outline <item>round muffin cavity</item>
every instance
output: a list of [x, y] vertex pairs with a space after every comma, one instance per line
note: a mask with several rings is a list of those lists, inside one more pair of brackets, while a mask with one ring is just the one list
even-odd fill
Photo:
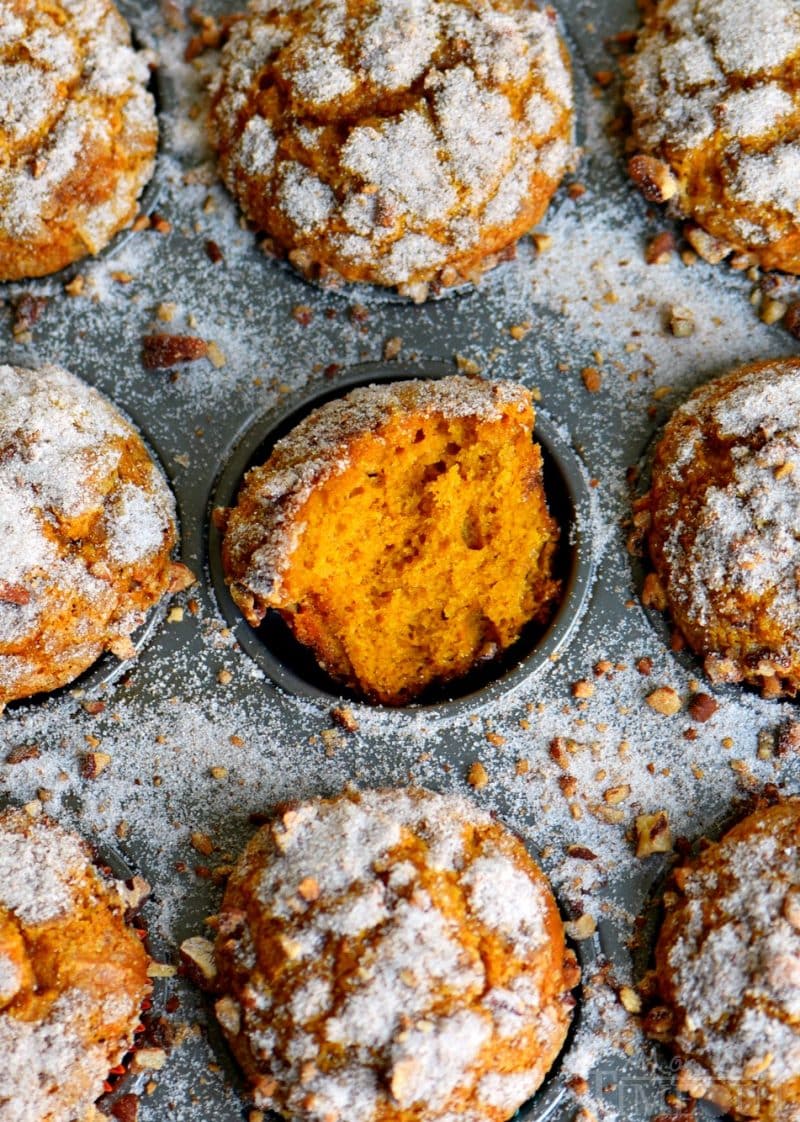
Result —
[[746, 682], [761, 688], [765, 696], [796, 695], [800, 686], [800, 444], [800, 360], [788, 359], [750, 365], [698, 388], [669, 421], [655, 452], [651, 489], [643, 504], [651, 518], [647, 544], [654, 571], [645, 581], [645, 603], [666, 609], [691, 648], [703, 657], [706, 672], [713, 682]]
[[0, 708], [9, 701], [56, 688], [72, 680], [108, 649], [123, 659], [135, 654], [130, 635], [143, 621], [144, 615], [168, 590], [183, 586], [192, 578], [170, 559], [176, 539], [173, 499], [161, 472], [152, 461], [139, 435], [106, 398], [71, 374], [53, 365], [34, 371], [0, 365], [0, 607]]
[[231, 875], [223, 904], [215, 952], [222, 994], [215, 1006], [222, 1028], [249, 1081], [256, 1104], [304, 1122], [429, 1122], [459, 1119], [468, 1122], [502, 1122], [536, 1091], [560, 1050], [568, 1028], [579, 968], [567, 948], [558, 909], [543, 874], [515, 836], [464, 800], [417, 790], [351, 792], [290, 807], [252, 839]]
[[247, 15], [234, 25], [223, 53], [210, 122], [224, 180], [250, 222], [269, 235], [271, 248], [309, 276], [326, 282], [361, 281], [394, 287], [421, 301], [431, 288], [476, 279], [541, 218], [563, 174], [572, 162], [572, 94], [568, 59], [551, 9], [540, 11], [528, 0], [333, 0], [312, 4], [296, 0], [279, 6], [254, 0]]
[[85, 1122], [97, 1116], [93, 1108], [109, 1072], [132, 1047], [143, 1001], [149, 992], [148, 957], [137, 934], [125, 922], [124, 887], [103, 878], [92, 863], [85, 843], [47, 819], [32, 820], [24, 811], [8, 810], [0, 813], [0, 1057], [0, 1116], [7, 1122]]
[[115, 233], [134, 220], [139, 193], [153, 174], [158, 135], [154, 102], [147, 89], [150, 71], [145, 56], [132, 48], [128, 26], [110, 0], [4, 0], [0, 7], [0, 281], [46, 275], [104, 247]]
[[449, 377], [433, 381], [414, 380], [360, 388], [314, 411], [276, 444], [267, 463], [248, 472], [234, 508], [216, 513], [223, 531], [222, 560], [233, 598], [251, 624], [258, 627], [269, 609], [276, 609], [331, 676], [375, 702], [402, 705], [435, 684], [461, 677], [480, 660], [492, 658], [515, 642], [527, 622], [549, 620], [561, 588], [552, 573], [559, 529], [548, 512], [542, 481], [541, 450], [532, 440], [534, 416], [530, 392], [516, 384]]
[[792, 0], [762, 0], [757, 5], [744, 0], [662, 0], [649, 11], [627, 74], [626, 98], [633, 114], [633, 143], [639, 154], [630, 162], [631, 173], [651, 202], [670, 199], [679, 212], [692, 218], [701, 229], [689, 228], [686, 233], [697, 252], [716, 264], [735, 249], [741, 256], [739, 262], [800, 274], [800, 141], [800, 10]]
[[665, 896], [665, 918], [657, 943], [656, 970], [661, 996], [671, 1011], [674, 1044], [685, 1061], [678, 1075], [678, 1087], [696, 1098], [708, 1098], [734, 1117], [769, 1122], [796, 1122], [800, 1115], [800, 833], [800, 801], [795, 799], [754, 812], [698, 858], [674, 871], [672, 889]]

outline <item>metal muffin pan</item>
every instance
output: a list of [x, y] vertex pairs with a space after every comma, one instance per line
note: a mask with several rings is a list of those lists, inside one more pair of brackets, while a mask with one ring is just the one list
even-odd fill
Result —
[[[182, 58], [190, 33], [172, 0], [123, 4], [139, 40], [158, 51], [162, 137], [158, 163], [159, 203], [173, 230], [122, 236], [99, 259], [76, 266], [86, 281], [83, 297], [66, 296], [62, 276], [0, 289], [0, 360], [30, 366], [56, 360], [99, 387], [133, 419], [165, 467], [176, 496], [182, 533], [181, 558], [200, 578], [179, 600], [184, 617], [159, 618], [137, 661], [111, 683], [77, 682], [105, 703], [101, 713], [86, 712], [74, 688], [14, 706], [0, 722], [0, 801], [43, 800], [44, 809], [101, 846], [115, 847], [155, 888], [146, 912], [159, 957], [177, 961], [177, 946], [220, 906], [222, 867], [239, 852], [261, 816], [282, 800], [339, 792], [345, 783], [392, 785], [413, 782], [469, 794], [465, 776], [475, 759], [485, 763], [491, 782], [471, 796], [518, 832], [549, 874], [566, 915], [589, 911], [599, 923], [597, 937], [581, 948], [585, 978], [575, 1030], [550, 1080], [518, 1118], [570, 1122], [583, 1106], [599, 1117], [641, 1122], [669, 1113], [663, 1096], [674, 1088], [674, 1065], [665, 1052], [646, 1043], [616, 992], [638, 969], [629, 945], [669, 859], [636, 860], [629, 834], [635, 813], [667, 808], [675, 835], [695, 839], [733, 811], [746, 792], [768, 782], [800, 790], [797, 761], [757, 757], [758, 734], [797, 714], [795, 705], [703, 685], [721, 704], [706, 726], [654, 713], [643, 700], [655, 685], [671, 684], [686, 698], [699, 671], [673, 655], [640, 606], [636, 574], [625, 546], [630, 499], [624, 476], [670, 411], [694, 386], [739, 363], [793, 351], [789, 335], [759, 323], [748, 301], [748, 280], [722, 267], [644, 266], [643, 246], [667, 221], [651, 212], [626, 181], [617, 87], [596, 88], [591, 76], [615, 66], [605, 42], [638, 24], [636, 0], [577, 0], [558, 4], [572, 46], [584, 158], [575, 178], [587, 189], [577, 201], [562, 188], [541, 227], [554, 237], [551, 252], [537, 255], [528, 244], [481, 285], [419, 307], [367, 291], [321, 291], [262, 254], [217, 180], [202, 128], [203, 81], [213, 56], [188, 66]], [[397, 336], [403, 349], [387, 371], [403, 377], [433, 362], [454, 371], [453, 356], [467, 356], [489, 377], [516, 379], [539, 391], [537, 436], [565, 475], [578, 503], [578, 586], [585, 591], [585, 612], [567, 620], [542, 665], [513, 667], [479, 696], [394, 711], [350, 703], [360, 729], [351, 735], [332, 728], [328, 690], [275, 682], [243, 623], [234, 622], [214, 574], [215, 544], [208, 541], [208, 506], [226, 500], [275, 419], [306, 407], [316, 391], [344, 392]], [[165, 1014], [180, 1041], [140, 1102], [140, 1122], [241, 1122], [248, 1110], [202, 996], [180, 975], [165, 985]], [[195, 334], [216, 342], [223, 362], [201, 361], [174, 373], [146, 372], [140, 362], [142, 337], [155, 330]], [[26, 291], [49, 298], [29, 344], [13, 340], [11, 301]], [[575, 796], [566, 800], [548, 746], [555, 736], [575, 741]], [[624, 782], [631, 788], [620, 824], [598, 817], [605, 788]], [[663, 327], [673, 304], [689, 305], [698, 324], [692, 338], [674, 339]], [[97, 780], [82, 778], [82, 756], [97, 741], [113, 760]], [[580, 374], [588, 366], [603, 372], [601, 392], [588, 394]], [[218, 16], [237, 9], [232, 0], [213, 0], [204, 9]], [[576, 699], [571, 686], [581, 679], [593, 684], [593, 696]], [[36, 744], [37, 753], [8, 764], [11, 749]], [[206, 253], [211, 239], [225, 258], [214, 266]], [[312, 310], [307, 326], [292, 315], [297, 304]], [[211, 840], [212, 853], [197, 852], [198, 834]], [[509, 327], [525, 324], [524, 338], [511, 338]], [[594, 857], [569, 856], [567, 846], [577, 846]], [[636, 669], [645, 656], [653, 662], [648, 675]]]

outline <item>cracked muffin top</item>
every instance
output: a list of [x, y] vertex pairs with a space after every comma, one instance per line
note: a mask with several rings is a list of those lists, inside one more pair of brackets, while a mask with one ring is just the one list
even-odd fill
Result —
[[270, 246], [311, 277], [326, 281], [362, 281], [396, 287], [419, 301], [434, 287], [476, 278], [540, 220], [571, 159], [572, 95], [568, 59], [551, 9], [539, 10], [528, 0], [335, 0], [312, 4], [297, 0], [278, 6], [257, 0], [232, 28], [222, 58], [210, 120], [223, 178], [248, 219], [269, 235]]
[[5, 544], [0, 559], [0, 705], [71, 681], [108, 649], [123, 659], [135, 654], [130, 635], [143, 621], [145, 613], [167, 592], [190, 582], [188, 571], [171, 560], [177, 536], [173, 498], [165, 480], [133, 427], [102, 394], [58, 366], [44, 366], [36, 371], [0, 365], [0, 539]]
[[465, 799], [415, 789], [353, 792], [290, 806], [254, 836], [231, 875], [220, 916], [215, 950], [218, 974], [217, 1016], [250, 1084], [256, 1103], [303, 1122], [434, 1122], [504, 1122], [534, 1093], [564, 1044], [579, 971], [572, 952], [566, 949], [562, 922], [547, 881], [520, 841]]
[[800, 437], [797, 421], [800, 404], [800, 362], [794, 358], [750, 365], [703, 385], [670, 417], [655, 452], [650, 493], [639, 503], [649, 522], [647, 540], [654, 571], [644, 583], [645, 603], [669, 610], [672, 619], [693, 650], [703, 657], [706, 672], [714, 682], [748, 682], [769, 696], [795, 695], [800, 687], [800, 590], [797, 585], [800, 568]]
[[635, 53], [627, 66], [626, 99], [633, 113], [633, 146], [638, 154], [629, 162], [632, 176], [650, 201], [670, 201], [673, 208], [696, 223], [687, 227], [687, 237], [700, 255], [716, 263], [735, 251], [741, 268], [749, 265], [800, 273], [800, 142], [800, 8], [791, 0], [662, 0], [649, 5]]
[[110, 0], [0, 0], [0, 282], [49, 274], [103, 248], [115, 234], [135, 218], [139, 194], [152, 175], [158, 137], [154, 101], [147, 88], [150, 73], [146, 56], [132, 48], [129, 28]]
[[796, 1122], [800, 1115], [800, 832], [800, 801], [793, 799], [753, 812], [692, 862], [677, 869], [665, 901], [666, 912], [656, 951], [656, 973], [661, 994], [672, 1013], [671, 1035], [685, 1062], [678, 1075], [678, 1087], [696, 1098], [708, 1098], [734, 1117], [762, 1122]]
[[0, 1116], [4, 1122], [83, 1122], [104, 1117], [93, 1108], [109, 1072], [133, 1046], [134, 1035], [150, 985], [147, 973], [149, 958], [137, 933], [125, 923], [127, 893], [124, 884], [104, 878], [92, 862], [86, 844], [47, 818], [33, 819], [23, 810], [0, 811], [0, 1056]]

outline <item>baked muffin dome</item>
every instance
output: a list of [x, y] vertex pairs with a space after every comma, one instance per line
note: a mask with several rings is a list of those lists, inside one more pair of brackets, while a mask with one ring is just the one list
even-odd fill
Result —
[[800, 156], [800, 8], [790, 0], [663, 0], [651, 7], [628, 70], [626, 96], [633, 114], [633, 143], [639, 155], [631, 163], [631, 172], [652, 202], [671, 198], [679, 211], [695, 220], [703, 231], [689, 231], [689, 238], [702, 255], [717, 262], [733, 249], [749, 255], [752, 264], [800, 274], [800, 193], [797, 189]]
[[800, 683], [800, 359], [788, 359], [750, 365], [700, 387], [672, 416], [656, 449], [650, 494], [644, 502], [652, 517], [647, 541], [655, 573], [654, 600], [664, 599], [673, 620], [693, 650], [703, 656], [706, 671], [713, 682], [744, 681], [760, 687], [766, 695], [797, 694]]
[[535, 1092], [559, 1052], [567, 1032], [579, 968], [567, 948], [558, 908], [542, 873], [515, 836], [465, 800], [418, 790], [352, 792], [291, 807], [253, 837], [227, 884], [215, 950], [221, 993], [215, 1007], [221, 1026], [246, 1075], [258, 1106], [275, 1109], [298, 1122], [355, 1119], [364, 1122], [423, 1122], [459, 1118], [502, 1122]]
[[132, 49], [129, 28], [110, 0], [2, 0], [0, 7], [0, 282], [49, 274], [105, 246], [114, 234], [134, 219], [139, 194], [152, 175], [158, 136], [154, 102], [146, 88], [150, 74], [145, 57]]
[[45, 818], [33, 821], [23, 811], [9, 810], [0, 813], [0, 1057], [0, 1117], [7, 1122], [83, 1122], [93, 1116], [92, 1104], [103, 1092], [103, 1082], [133, 1044], [143, 1001], [149, 992], [148, 959], [140, 938], [124, 923], [125, 905], [115, 883], [102, 877], [91, 861], [85, 844]]
[[391, 285], [421, 301], [431, 285], [450, 285], [479, 276], [540, 219], [571, 160], [572, 97], [568, 58], [550, 8], [540, 12], [530, 0], [335, 0], [313, 5], [297, 0], [280, 5], [254, 0], [225, 45], [212, 107], [211, 127], [224, 181], [251, 222], [270, 236], [273, 248], [311, 278]]
[[71, 681], [108, 649], [123, 659], [135, 653], [129, 635], [143, 622], [144, 614], [171, 588], [187, 585], [186, 570], [170, 560], [176, 537], [173, 498], [159, 469], [154, 465], [139, 435], [106, 398], [71, 374], [53, 365], [34, 371], [0, 365], [0, 597], [0, 705]]
[[277, 443], [267, 463], [247, 473], [235, 507], [218, 515], [223, 530], [222, 559], [231, 594], [250, 624], [257, 627], [270, 607], [278, 610], [299, 640], [312, 648], [321, 666], [336, 679], [381, 704], [403, 704], [434, 683], [451, 680], [514, 643], [527, 621], [549, 619], [560, 588], [552, 573], [559, 530], [548, 512], [542, 482], [541, 451], [532, 440], [534, 416], [530, 393], [516, 383], [479, 381], [457, 376], [428, 381], [417, 380], [361, 387], [313, 412]]
[[657, 943], [656, 968], [660, 994], [672, 1011], [675, 1045], [685, 1061], [678, 1075], [678, 1087], [696, 1098], [708, 1098], [736, 1118], [775, 1122], [795, 1122], [800, 1114], [800, 800], [795, 799], [752, 813], [697, 859], [673, 873], [674, 891], [667, 894], [665, 918]]

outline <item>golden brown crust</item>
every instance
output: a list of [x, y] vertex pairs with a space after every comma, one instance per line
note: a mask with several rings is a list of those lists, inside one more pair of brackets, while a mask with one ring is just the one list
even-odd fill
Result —
[[304, 1122], [357, 1118], [362, 1122], [427, 1122], [447, 1118], [503, 1122], [536, 1090], [560, 1050], [566, 1034], [578, 972], [574, 957], [566, 948], [560, 915], [544, 876], [516, 838], [464, 800], [415, 790], [350, 792], [331, 800], [316, 800], [288, 808], [250, 842], [231, 877], [220, 916], [216, 952], [221, 993], [216, 1012], [258, 1103]]
[[106, 245], [116, 232], [134, 220], [139, 193], [152, 175], [158, 136], [153, 97], [145, 90], [150, 75], [145, 57], [131, 48], [129, 28], [110, 0], [82, 0], [67, 5], [55, 0], [6, 0], [0, 25], [0, 84], [4, 93], [0, 126], [0, 282], [49, 274]]
[[327, 282], [358, 281], [394, 286], [420, 300], [431, 287], [476, 279], [541, 218], [571, 159], [572, 101], [568, 58], [550, 9], [540, 13], [529, 0], [402, 0], [340, 0], [324, 6], [293, 3], [277, 6], [257, 4], [231, 29], [213, 102], [211, 124], [223, 178], [250, 221], [270, 236], [271, 246], [307, 275]]
[[0, 704], [69, 683], [108, 649], [123, 659], [135, 653], [129, 635], [183, 572], [170, 558], [176, 541], [173, 499], [164, 479], [132, 426], [96, 391], [59, 367], [43, 367], [36, 372], [0, 365], [0, 533], [7, 546], [0, 557]]
[[800, 1114], [800, 823], [800, 800], [792, 799], [755, 812], [736, 825], [719, 842], [707, 847], [697, 859], [677, 869], [665, 900], [666, 911], [656, 950], [656, 970], [661, 996], [672, 1012], [675, 1045], [685, 1061], [678, 1077], [679, 1088], [697, 1098], [708, 1098], [736, 1118], [773, 1122], [795, 1122]]
[[663, 163], [663, 173], [675, 175], [667, 192], [653, 193], [652, 180], [639, 160], [631, 161], [631, 173], [651, 201], [672, 200], [672, 206], [698, 223], [702, 230], [688, 233], [693, 245], [706, 259], [717, 262], [736, 249], [751, 265], [800, 273], [800, 212], [795, 186], [800, 166], [800, 145], [796, 142], [800, 120], [800, 14], [790, 0], [766, 0], [756, 5], [738, 0], [663, 0], [648, 11], [635, 54], [627, 66], [626, 99], [633, 112], [633, 146], [638, 153]]
[[560, 588], [552, 573], [559, 530], [548, 512], [542, 484], [541, 452], [531, 440], [534, 416], [529, 392], [519, 385], [452, 377], [429, 382], [411, 381], [361, 388], [315, 411], [277, 444], [267, 464], [250, 470], [233, 509], [224, 512], [223, 565], [234, 599], [252, 626], [258, 626], [269, 608], [278, 609], [299, 640], [312, 648], [319, 662], [332, 676], [380, 703], [400, 705], [432, 684], [457, 678], [479, 661], [510, 647], [528, 621], [549, 619]]
[[657, 583], [648, 582], [644, 589], [651, 599], [662, 602], [691, 648], [703, 657], [706, 671], [714, 681], [744, 681], [757, 686], [768, 696], [795, 695], [800, 687], [800, 541], [800, 431], [797, 421], [800, 398], [800, 360], [788, 359], [750, 365], [700, 387], [667, 423], [654, 457], [651, 491], [642, 503], [651, 520], [647, 541]]
[[21, 810], [0, 812], [0, 1056], [0, 1114], [5, 1122], [68, 1122], [90, 1116], [93, 1101], [102, 1093], [105, 1076], [132, 1047], [143, 1001], [149, 992], [148, 959], [140, 938], [124, 921], [125, 908], [114, 884], [100, 877], [83, 843], [47, 819], [33, 820]]

